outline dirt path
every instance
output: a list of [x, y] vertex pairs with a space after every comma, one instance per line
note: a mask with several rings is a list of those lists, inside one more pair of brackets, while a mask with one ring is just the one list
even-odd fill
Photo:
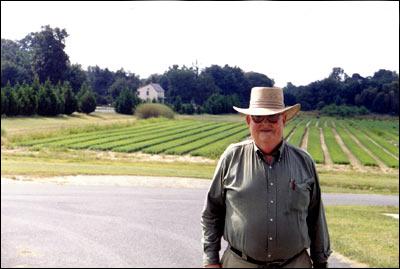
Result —
[[332, 130], [334, 134], [335, 138], [337, 142], [340, 146], [345, 154], [347, 155], [351, 165], [354, 169], [360, 171], [364, 172], [366, 171], [363, 166], [360, 162], [350, 151], [344, 143], [343, 141], [337, 132], [335, 124], [333, 122], [333, 126]]
[[301, 146], [300, 146], [302, 149], [307, 150], [308, 142], [309, 124], [310, 126], [311, 121], [309, 121], [306, 125], [306, 126], [302, 139]]
[[333, 163], [326, 145], [324, 137], [322, 128], [319, 128], [320, 134], [320, 141], [324, 156], [324, 163], [328, 168], [332, 168], [333, 164]]
[[380, 169], [385, 173], [386, 173], [391, 169], [388, 167], [379, 159], [368, 149], [362, 145], [360, 141], [352, 134], [351, 133], [347, 128], [343, 128], [356, 143], [359, 147], [366, 151], [377, 163]]

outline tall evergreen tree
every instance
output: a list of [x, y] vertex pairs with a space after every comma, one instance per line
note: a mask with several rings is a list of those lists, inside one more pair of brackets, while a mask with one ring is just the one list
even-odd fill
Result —
[[59, 108], [59, 101], [51, 83], [50, 80], [46, 80], [46, 81], [40, 88], [38, 98], [38, 114], [44, 116], [53, 116], [57, 115], [59, 111], [58, 106]]
[[90, 87], [87, 83], [83, 83], [80, 91], [78, 94], [78, 103], [79, 111], [84, 113], [89, 114], [95, 111], [96, 107], [96, 100], [93, 92]]
[[64, 105], [64, 114], [70, 115], [71, 114], [76, 111], [77, 111], [78, 107], [78, 103], [77, 99], [74, 94], [70, 85], [68, 82], [64, 82], [63, 87]]

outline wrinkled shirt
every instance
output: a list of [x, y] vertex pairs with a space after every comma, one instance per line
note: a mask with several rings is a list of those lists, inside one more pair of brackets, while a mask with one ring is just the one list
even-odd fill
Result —
[[296, 255], [304, 249], [309, 248], [313, 262], [326, 262], [331, 252], [329, 237], [318, 178], [314, 162], [309, 154], [303, 150], [283, 141], [276, 151], [274, 162], [270, 165], [265, 162], [262, 153], [257, 147], [252, 139], [243, 142], [230, 145], [222, 155], [216, 168], [210, 188], [207, 195], [201, 218], [203, 251], [203, 265], [220, 263], [219, 254], [222, 236], [232, 247], [241, 251], [246, 255], [254, 259], [267, 262], [281, 260], [286, 260]]

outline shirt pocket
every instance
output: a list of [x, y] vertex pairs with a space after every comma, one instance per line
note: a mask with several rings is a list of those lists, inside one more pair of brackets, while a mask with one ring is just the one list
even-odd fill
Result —
[[310, 202], [310, 196], [311, 188], [310, 184], [306, 178], [305, 180], [304, 180], [300, 183], [296, 181], [292, 180], [289, 182], [288, 191], [288, 207], [289, 211], [301, 211], [303, 212], [307, 210]]

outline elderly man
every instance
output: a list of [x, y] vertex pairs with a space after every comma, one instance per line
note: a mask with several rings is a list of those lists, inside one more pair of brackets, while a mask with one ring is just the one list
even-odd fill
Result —
[[[327, 268], [327, 260], [331, 252], [329, 238], [317, 172], [311, 156], [303, 150], [287, 143], [283, 138], [284, 125], [300, 111], [300, 104], [285, 108], [282, 88], [270, 87], [254, 87], [251, 91], [250, 105], [247, 109], [234, 107], [235, 110], [246, 115], [246, 120], [252, 139], [229, 146], [222, 155], [218, 163], [205, 203], [201, 220], [203, 231], [203, 266], [208, 267], [276, 268]], [[220, 261], [219, 255], [222, 235], [229, 244]]]

